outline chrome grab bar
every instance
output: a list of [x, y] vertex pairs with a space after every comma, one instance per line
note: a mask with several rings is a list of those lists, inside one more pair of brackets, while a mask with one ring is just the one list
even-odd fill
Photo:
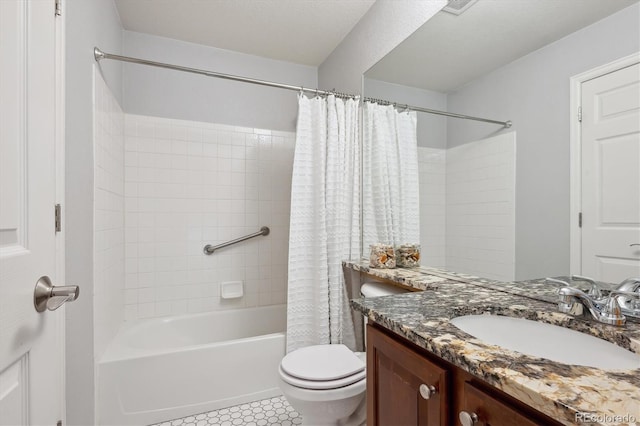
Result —
[[260, 231], [241, 237], [219, 244], [214, 246], [209, 244], [205, 246], [203, 250], [204, 254], [209, 255], [213, 254], [216, 250], [225, 247], [247, 240], [259, 236], [265, 236], [269, 235], [270, 229], [266, 226], [260, 227]]

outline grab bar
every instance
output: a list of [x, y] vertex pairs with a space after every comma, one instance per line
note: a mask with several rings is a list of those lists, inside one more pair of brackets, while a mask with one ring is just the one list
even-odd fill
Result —
[[209, 244], [205, 246], [203, 250], [204, 254], [209, 255], [214, 254], [215, 250], [235, 244], [261, 235], [265, 236], [269, 235], [270, 229], [266, 226], [260, 227], [260, 231], [241, 237], [219, 244], [214, 246]]

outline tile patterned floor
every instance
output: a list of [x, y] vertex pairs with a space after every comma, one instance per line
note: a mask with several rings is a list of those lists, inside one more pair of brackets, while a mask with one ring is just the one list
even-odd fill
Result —
[[271, 398], [262, 400], [238, 405], [192, 416], [156, 424], [151, 426], [233, 426], [237, 425], [250, 426], [283, 426], [300, 425], [302, 422], [300, 415], [291, 407], [283, 396]]

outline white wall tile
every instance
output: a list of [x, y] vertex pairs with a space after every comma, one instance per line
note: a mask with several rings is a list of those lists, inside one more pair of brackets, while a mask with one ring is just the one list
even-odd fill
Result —
[[420, 224], [421, 246], [421, 265], [445, 268], [446, 251], [445, 246], [445, 174], [446, 150], [426, 147], [418, 147], [419, 186], [420, 194]]
[[515, 133], [512, 132], [449, 149], [446, 156], [446, 269], [509, 282], [515, 278]]
[[[124, 133], [125, 124], [124, 115], [117, 101], [106, 85], [100, 74], [96, 72], [94, 92], [94, 187], [94, 290], [93, 295], [94, 311], [94, 351], [96, 358], [100, 357], [117, 331], [125, 315], [125, 297], [132, 298], [132, 294], [125, 294], [125, 236], [124, 227], [125, 191], [124, 170], [125, 166]], [[134, 162], [130, 156], [129, 163]]]
[[[286, 302], [287, 258], [291, 177], [295, 134], [289, 133], [126, 114], [125, 120], [124, 198], [126, 271], [125, 316], [127, 320], [213, 310], [255, 306]], [[272, 230], [268, 237], [251, 240], [206, 256], [201, 252], [205, 244], [215, 244], [257, 231], [260, 226], [269, 226]], [[245, 282], [246, 296], [238, 300], [220, 300], [218, 294], [219, 282], [239, 279]], [[272, 251], [282, 255], [273, 257]]]

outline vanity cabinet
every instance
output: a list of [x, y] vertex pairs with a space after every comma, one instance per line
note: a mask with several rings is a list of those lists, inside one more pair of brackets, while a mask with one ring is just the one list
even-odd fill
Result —
[[367, 426], [424, 425], [448, 426], [449, 396], [449, 371], [425, 358], [413, 350], [374, 328], [368, 325], [367, 332]]
[[[560, 425], [560, 423], [505, 394], [450, 363], [441, 359], [408, 341], [397, 336], [374, 324], [367, 326], [367, 426], [411, 426], [418, 425], [441, 426], [457, 425], [470, 426], [507, 426]], [[464, 411], [466, 419], [462, 422], [460, 416]]]

